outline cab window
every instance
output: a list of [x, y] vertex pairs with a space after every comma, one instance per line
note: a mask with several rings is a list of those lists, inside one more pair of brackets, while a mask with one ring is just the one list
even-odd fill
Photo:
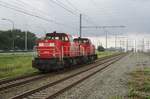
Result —
[[83, 40], [83, 43], [88, 43], [88, 40]]
[[56, 40], [59, 40], [59, 37], [55, 37]]
[[48, 36], [44, 39], [51, 40], [61, 40], [59, 36]]
[[69, 40], [67, 36], [62, 36], [62, 41], [69, 41]]
[[65, 41], [69, 41], [68, 37], [65, 36]]

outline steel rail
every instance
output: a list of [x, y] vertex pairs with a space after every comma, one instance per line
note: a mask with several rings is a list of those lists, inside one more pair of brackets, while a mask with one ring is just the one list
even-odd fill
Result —
[[[85, 70], [79, 72], [75, 74], [62, 78], [56, 81], [50, 83], [41, 87], [27, 91], [19, 95], [12, 97], [10, 98], [14, 99], [18, 99], [25, 98], [27, 97], [28, 98], [35, 97], [33, 98], [40, 96], [41, 99], [41, 97], [39, 93], [43, 93], [41, 94], [44, 95], [43, 97], [50, 98], [54, 97], [58, 94], [69, 88], [70, 88], [80, 82], [84, 80], [98, 72], [101, 71], [107, 67], [111, 65], [109, 64], [111, 64], [117, 61], [124, 56], [126, 55], [124, 54], [120, 54], [116, 56], [114, 55], [111, 56], [113, 57], [106, 59], [104, 59], [102, 63], [102, 61], [97, 62], [99, 63], [93, 64], [94, 66]], [[45, 96], [45, 93], [40, 92], [48, 88], [52, 88], [53, 86], [57, 85], [62, 82], [66, 81], [70, 79], [78, 76], [84, 74], [84, 73], [94, 69], [97, 68], [97, 67], [101, 68], [93, 72], [89, 75], [88, 75], [81, 79], [66, 87], [61, 90], [57, 91], [57, 92], [52, 94], [48, 96], [46, 96], [47, 94]], [[101, 65], [106, 65], [102, 67], [101, 66]], [[38, 92], [38, 95], [35, 94], [37, 94]]]
[[[10, 79], [6, 80], [4, 80], [0, 81], [0, 91], [6, 90], [6, 89], [18, 86], [24, 84], [28, 83], [32, 81], [38, 80], [46, 77], [50, 77], [50, 74], [32, 74], [34, 75], [30, 75], [16, 78], [12, 79], [8, 80]], [[105, 60], [115, 56], [119, 55], [121, 54], [116, 54], [108, 56], [107, 56], [100, 58], [94, 62], [96, 63], [96, 62]], [[84, 65], [84, 66], [93, 65], [91, 64], [86, 65], [88, 64]], [[83, 67], [82, 65], [81, 67]]]

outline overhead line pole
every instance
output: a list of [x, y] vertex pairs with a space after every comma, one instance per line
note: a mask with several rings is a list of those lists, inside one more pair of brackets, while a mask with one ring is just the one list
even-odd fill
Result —
[[29, 50], [28, 49], [28, 31], [26, 31], [25, 34], [25, 51]]
[[137, 42], [136, 44], [137, 41], [135, 39], [135, 52], [137, 52]]
[[[95, 29], [99, 29], [112, 28], [125, 28], [125, 26], [121, 25], [119, 26], [83, 26], [80, 28], [88, 28]], [[106, 50], [107, 48], [108, 39], [107, 41], [108, 38], [108, 35], [107, 30], [105, 34], [106, 36]], [[116, 44], [115, 45], [116, 47]]]
[[106, 43], [105, 47], [107, 50], [108, 40], [108, 31], [104, 30], [105, 34], [105, 43]]
[[126, 50], [128, 53], [129, 44], [128, 43], [128, 39], [127, 37], [126, 44]]
[[115, 50], [117, 47], [117, 34], [115, 34]]
[[142, 50], [144, 53], [145, 47], [145, 41], [143, 37], [143, 41], [142, 44], [143, 42], [142, 46]]
[[80, 39], [82, 36], [82, 14], [80, 14]]

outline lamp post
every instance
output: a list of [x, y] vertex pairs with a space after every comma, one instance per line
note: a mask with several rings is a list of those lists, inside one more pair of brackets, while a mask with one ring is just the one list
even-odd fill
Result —
[[[9, 21], [12, 25], [12, 27], [11, 31], [13, 32], [14, 28], [14, 22], [12, 20], [4, 18], [1, 19], [4, 20]], [[13, 46], [15, 46], [14, 42], [15, 44], [14, 39], [14, 34], [12, 34], [12, 40], [13, 38], [12, 45], [12, 49], [13, 51], [15, 47]]]

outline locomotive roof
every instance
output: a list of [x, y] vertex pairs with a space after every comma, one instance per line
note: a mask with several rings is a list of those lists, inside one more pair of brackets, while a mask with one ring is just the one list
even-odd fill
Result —
[[59, 35], [59, 36], [63, 35], [67, 36], [69, 34], [63, 33], [59, 33], [53, 32], [55, 33], [47, 33], [46, 36], [51, 35]]
[[82, 38], [78, 37], [80, 38], [74, 38], [74, 40], [80, 40], [78, 39], [83, 40], [90, 40], [87, 38]]

